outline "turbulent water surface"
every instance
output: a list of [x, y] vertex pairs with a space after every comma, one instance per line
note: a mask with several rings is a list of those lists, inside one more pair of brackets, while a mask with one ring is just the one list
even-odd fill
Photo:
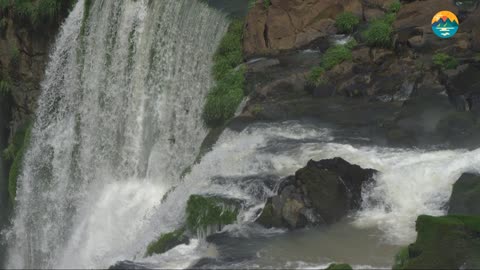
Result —
[[[97, 0], [89, 10], [84, 10], [84, 1], [79, 1], [62, 28], [54, 48], [43, 85], [32, 139], [18, 184], [17, 201], [13, 226], [6, 236], [9, 244], [6, 266], [13, 268], [104, 268], [122, 260], [130, 260], [149, 267], [184, 268], [195, 264], [206, 267], [320, 267], [334, 261], [344, 261], [358, 266], [388, 267], [399, 246], [410, 242], [415, 238], [414, 221], [419, 214], [442, 215], [454, 181], [465, 171], [479, 172], [479, 151], [454, 150], [444, 151], [384, 148], [357, 144], [365, 138], [335, 138], [335, 131], [308, 122], [257, 123], [240, 132], [226, 130], [210, 152], [182, 179], [181, 173], [192, 164], [206, 133], [200, 117], [206, 94], [211, 85], [210, 70], [213, 53], [228, 24], [225, 15], [198, 1], [187, 0], [137, 1]], [[352, 163], [379, 170], [375, 185], [364, 190], [362, 210], [330, 228], [311, 229], [288, 234], [280, 230], [266, 230], [251, 224], [282, 177], [292, 174], [312, 159], [323, 159], [341, 157]], [[177, 228], [185, 219], [184, 209], [189, 195], [198, 194], [217, 194], [245, 201], [236, 224], [226, 227], [224, 232], [207, 245], [203, 239], [193, 239], [189, 245], [181, 245], [161, 255], [143, 258], [147, 244], [161, 234]], [[205, 257], [217, 258], [217, 261], [197, 261]]]

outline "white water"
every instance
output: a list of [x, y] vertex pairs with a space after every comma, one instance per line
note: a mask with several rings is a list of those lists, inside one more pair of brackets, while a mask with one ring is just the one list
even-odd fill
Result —
[[206, 131], [200, 118], [206, 94], [211, 86], [210, 69], [213, 54], [228, 25], [224, 15], [197, 1], [185, 0], [135, 1], [98, 0], [93, 2], [82, 33], [82, 23], [84, 16], [84, 1], [79, 1], [62, 27], [48, 66], [33, 132], [32, 142], [25, 159], [23, 172], [19, 180], [16, 214], [12, 231], [8, 235], [9, 249], [8, 268], [50, 268], [107, 267], [117, 259], [123, 259], [139, 251], [130, 248], [138, 233], [146, 224], [166, 190], [179, 179], [181, 172], [193, 162]]
[[[263, 180], [268, 177], [274, 183], [304, 166], [308, 160], [341, 157], [352, 163], [380, 170], [376, 186], [364, 192], [365, 207], [353, 217], [355, 226], [382, 229], [386, 240], [398, 244], [406, 244], [415, 238], [414, 221], [419, 214], [442, 215], [442, 206], [448, 199], [453, 182], [465, 171], [479, 171], [479, 151], [445, 151], [399, 150], [375, 147], [359, 147], [335, 142], [329, 130], [295, 122], [256, 125], [241, 132], [225, 131], [215, 146], [183, 180], [179, 182], [179, 174], [193, 162], [205, 132], [200, 120], [201, 110], [205, 95], [210, 86], [210, 59], [227, 24], [224, 16], [193, 0], [134, 1], [96, 0], [87, 21], [85, 38], [80, 37], [83, 14], [83, 0], [79, 2], [63, 27], [52, 54], [41, 96], [31, 146], [28, 151], [19, 185], [14, 226], [9, 235], [9, 257], [7, 266], [13, 268], [105, 268], [120, 260], [129, 259], [171, 268], [183, 268], [204, 256], [215, 256], [215, 252], [196, 240], [161, 255], [143, 259], [146, 245], [162, 233], [177, 228], [184, 220], [186, 201], [191, 193], [213, 193], [246, 200], [247, 204], [239, 219], [240, 225], [226, 228], [232, 230], [248, 230], [240, 224], [251, 222], [272, 190]], [[319, 264], [297, 262], [284, 267], [312, 267]], [[176, 188], [162, 204], [161, 199], [173, 184]]]

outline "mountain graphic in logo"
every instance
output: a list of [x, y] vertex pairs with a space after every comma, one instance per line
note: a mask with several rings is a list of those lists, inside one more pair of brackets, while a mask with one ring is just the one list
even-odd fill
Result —
[[449, 38], [454, 36], [457, 32], [459, 27], [459, 23], [458, 19], [455, 14], [449, 11], [440, 11], [433, 17], [432, 22], [432, 29], [435, 34], [441, 38]]

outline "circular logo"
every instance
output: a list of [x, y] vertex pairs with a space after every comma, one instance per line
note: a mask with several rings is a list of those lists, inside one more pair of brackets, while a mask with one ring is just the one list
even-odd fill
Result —
[[440, 11], [433, 17], [432, 22], [432, 29], [433, 31], [438, 37], [443, 38], [448, 38], [452, 37], [457, 33], [459, 26], [459, 22], [457, 16], [453, 13], [449, 11]]

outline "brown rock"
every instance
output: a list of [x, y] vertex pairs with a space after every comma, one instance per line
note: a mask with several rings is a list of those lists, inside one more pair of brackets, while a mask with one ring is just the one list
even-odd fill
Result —
[[316, 39], [326, 36], [335, 32], [334, 23], [335, 17], [340, 13], [346, 11], [350, 11], [360, 16], [362, 15], [362, 6], [360, 0], [271, 0], [271, 5], [266, 9], [262, 1], [258, 1], [247, 15], [244, 38], [244, 51], [247, 57], [262, 54], [273, 54], [279, 51], [297, 48], [304, 46]]

